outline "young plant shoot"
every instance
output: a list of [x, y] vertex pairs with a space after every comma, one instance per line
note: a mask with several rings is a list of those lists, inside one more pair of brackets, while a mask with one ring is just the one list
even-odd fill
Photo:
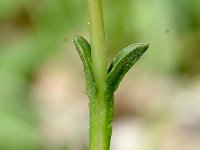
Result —
[[133, 44], [121, 50], [116, 56], [113, 60], [111, 64], [107, 70], [106, 53], [105, 40], [104, 25], [102, 8], [102, 4], [101, 0], [88, 0], [89, 16], [90, 40], [90, 45], [83, 37], [79, 36], [73, 37], [73, 41], [75, 45], [81, 59], [83, 63], [86, 80], [86, 84], [87, 94], [89, 98], [90, 121], [89, 130], [89, 150], [109, 150], [112, 131], [112, 125], [114, 110], [114, 93], [118, 87], [123, 77], [142, 55], [146, 51], [148, 47], [148, 43], [141, 43]]

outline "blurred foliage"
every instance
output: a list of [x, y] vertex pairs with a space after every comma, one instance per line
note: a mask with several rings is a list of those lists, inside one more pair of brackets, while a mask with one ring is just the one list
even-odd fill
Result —
[[[38, 122], [37, 115], [31, 102], [29, 91], [35, 69], [46, 59], [56, 53], [66, 38], [68, 40], [67, 44], [70, 44], [71, 40], [70, 34], [74, 33], [85, 32], [88, 34], [87, 23], [87, 8], [85, 0], [41, 0], [1, 0], [0, 3], [0, 149], [5, 150], [20, 150], [43, 149], [43, 143], [38, 128]], [[143, 59], [142, 64], [147, 70], [162, 73], [169, 73], [173, 75], [179, 74], [180, 75], [198, 75], [200, 62], [200, 1], [196, 0], [129, 0], [112, 0], [108, 1], [104, 1], [104, 8], [106, 35], [109, 56], [113, 56], [123, 47], [134, 42], [150, 42], [150, 49]]]

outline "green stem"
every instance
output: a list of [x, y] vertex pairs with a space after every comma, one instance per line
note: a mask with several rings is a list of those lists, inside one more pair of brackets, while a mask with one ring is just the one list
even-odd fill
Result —
[[[110, 148], [110, 142], [112, 131], [112, 126], [114, 107], [114, 99], [113, 92], [106, 92], [104, 98], [98, 97], [90, 101], [90, 141], [89, 150], [109, 150]], [[102, 106], [99, 106], [98, 100], [102, 100], [103, 102]]]
[[92, 63], [92, 67], [98, 92], [97, 93], [96, 97], [92, 99], [90, 99], [90, 145], [89, 143], [90, 150], [109, 150], [110, 140], [110, 135], [111, 133], [110, 134], [108, 130], [112, 129], [108, 127], [110, 123], [108, 125], [108, 118], [107, 114], [109, 113], [108, 108], [110, 111], [110, 108], [106, 107], [106, 94], [105, 96], [106, 90], [107, 66], [106, 61], [105, 35], [104, 30], [104, 25], [102, 8], [102, 4], [101, 0], [88, 0], [89, 8], [89, 16], [90, 38], [91, 49]]
[[104, 86], [105, 84], [105, 80], [107, 72], [106, 61], [106, 53], [105, 42], [104, 23], [103, 18], [102, 5], [101, 0], [88, 0], [89, 8], [89, 18], [90, 36], [90, 40], [91, 50], [92, 60], [94, 75], [95, 75], [98, 86]]

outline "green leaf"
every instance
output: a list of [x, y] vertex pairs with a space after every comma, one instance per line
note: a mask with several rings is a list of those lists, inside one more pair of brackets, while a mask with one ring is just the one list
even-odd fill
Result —
[[90, 98], [94, 97], [96, 93], [97, 89], [95, 84], [95, 80], [92, 69], [91, 58], [91, 48], [89, 43], [81, 36], [77, 36], [73, 37], [74, 46], [75, 45], [81, 59], [83, 63], [85, 75], [86, 77], [86, 81], [87, 93], [89, 97]]
[[109, 68], [108, 69], [108, 75], [107, 84], [110, 89], [114, 91], [117, 89], [121, 81], [124, 76], [128, 71], [136, 62], [142, 55], [147, 49], [149, 45], [150, 44], [144, 43], [138, 43], [129, 46], [120, 51], [113, 60]]

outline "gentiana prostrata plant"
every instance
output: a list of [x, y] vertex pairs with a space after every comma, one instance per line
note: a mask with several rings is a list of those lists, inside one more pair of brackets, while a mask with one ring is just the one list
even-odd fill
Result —
[[112, 126], [114, 111], [114, 93], [117, 89], [121, 81], [130, 68], [131, 68], [147, 49], [150, 44], [144, 43], [139, 43], [133, 44], [121, 50], [115, 57], [110, 65], [107, 70], [105, 40], [102, 7], [101, 0], [88, 0], [89, 12], [90, 39], [90, 44], [81, 36], [77, 36], [73, 37], [73, 41], [75, 45], [79, 55], [83, 63], [86, 80], [86, 84], [87, 94], [89, 98], [90, 121], [89, 130], [89, 150], [109, 150], [112, 131]]

